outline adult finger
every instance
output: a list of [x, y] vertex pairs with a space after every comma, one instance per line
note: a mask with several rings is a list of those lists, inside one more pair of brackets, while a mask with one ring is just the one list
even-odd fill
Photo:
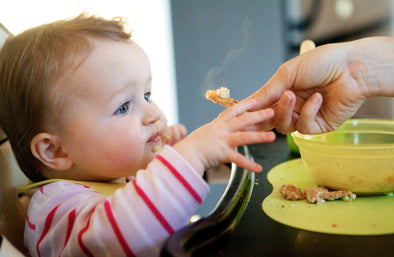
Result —
[[300, 54], [306, 53], [307, 52], [315, 48], [316, 47], [315, 43], [311, 40], [305, 40], [301, 43], [300, 48]]
[[317, 122], [317, 115], [322, 104], [323, 99], [321, 94], [319, 93], [315, 93], [306, 101], [302, 109], [298, 119], [296, 123], [296, 129], [301, 133], [307, 134], [311, 134], [322, 133], [322, 129], [320, 127]]
[[[281, 134], [286, 134], [295, 130], [295, 124], [298, 119], [298, 114], [294, 112], [295, 105], [296, 101], [296, 96], [293, 91], [287, 90], [282, 95], [279, 99], [276, 107], [275, 122], [275, 127]], [[315, 48], [315, 43], [310, 40], [305, 40], [301, 43], [300, 50], [300, 54], [305, 53]]]
[[294, 131], [293, 116], [293, 112], [296, 100], [296, 96], [295, 95], [292, 91], [288, 90], [284, 92], [280, 98], [276, 107], [275, 114], [275, 127], [280, 133], [285, 134]]
[[255, 99], [259, 102], [255, 109], [260, 108], [265, 108], [274, 106], [277, 102], [280, 97], [281, 97], [282, 93], [293, 86], [296, 74], [296, 70], [298, 61], [294, 59], [288, 61], [281, 65], [275, 74], [268, 80], [266, 84], [246, 99]]

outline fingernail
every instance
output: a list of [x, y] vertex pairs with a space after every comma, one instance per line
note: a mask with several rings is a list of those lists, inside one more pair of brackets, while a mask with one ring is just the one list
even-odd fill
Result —
[[274, 116], [274, 110], [271, 108], [267, 108], [266, 111], [267, 116], [272, 116], [270, 117]]
[[315, 93], [312, 97], [311, 102], [315, 104], [319, 103], [321, 100], [321, 94], [317, 93]]
[[292, 100], [291, 96], [288, 94], [288, 92], [283, 93], [286, 95], [284, 102], [284, 104], [288, 106], [288, 104], [289, 106]]

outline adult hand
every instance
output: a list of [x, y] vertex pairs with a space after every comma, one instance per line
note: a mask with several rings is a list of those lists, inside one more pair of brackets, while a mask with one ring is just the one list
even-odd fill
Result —
[[310, 42], [305, 42], [301, 47], [301, 54], [297, 57], [290, 60], [282, 65], [271, 79], [263, 87], [248, 98], [258, 99], [259, 103], [258, 108], [265, 108], [269, 106], [275, 106], [275, 114], [274, 125], [278, 131], [284, 134], [297, 130], [302, 133], [323, 133], [334, 130], [353, 115], [367, 98], [374, 96], [393, 96], [394, 92], [392, 71], [394, 67], [394, 39], [390, 37], [375, 37], [344, 43], [324, 45], [311, 50]]

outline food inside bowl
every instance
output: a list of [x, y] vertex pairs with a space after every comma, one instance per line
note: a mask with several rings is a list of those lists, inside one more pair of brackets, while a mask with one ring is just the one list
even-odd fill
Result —
[[300, 150], [301, 157], [312, 178], [320, 185], [332, 189], [350, 191], [359, 194], [374, 194], [389, 193], [394, 191], [394, 120], [362, 119], [351, 119], [346, 122], [339, 128], [335, 131], [323, 134], [315, 135], [306, 135], [296, 132], [293, 133], [293, 137]]

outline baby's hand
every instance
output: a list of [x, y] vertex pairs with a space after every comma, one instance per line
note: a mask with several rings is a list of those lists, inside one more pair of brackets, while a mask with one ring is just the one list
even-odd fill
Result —
[[262, 168], [259, 164], [255, 163], [236, 151], [237, 146], [250, 144], [272, 142], [275, 138], [274, 132], [265, 132], [260, 130], [252, 131], [245, 129], [253, 125], [268, 121], [273, 119], [274, 113], [271, 108], [250, 112], [249, 110], [256, 107], [257, 101], [243, 101], [225, 110], [214, 120], [196, 130], [180, 142], [174, 145], [174, 149], [178, 151], [196, 170], [200, 172], [226, 162], [232, 162], [241, 167], [254, 172], [261, 172]]
[[173, 145], [184, 139], [187, 133], [187, 131], [184, 125], [180, 124], [176, 124], [176, 125], [169, 126], [166, 132], [163, 136], [163, 141], [167, 144], [172, 146]]

